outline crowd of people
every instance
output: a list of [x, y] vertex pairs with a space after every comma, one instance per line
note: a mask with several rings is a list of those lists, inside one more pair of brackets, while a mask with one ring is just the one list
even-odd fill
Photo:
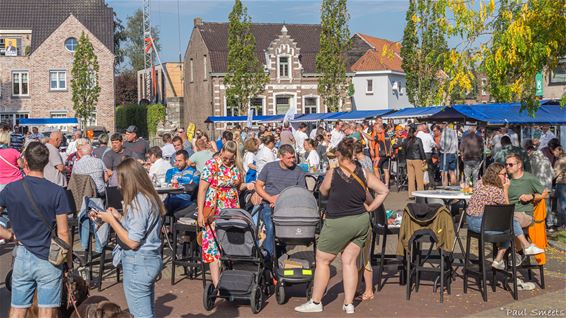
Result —
[[[101, 134], [95, 143], [80, 131], [74, 132], [65, 152], [59, 150], [65, 136], [57, 130], [45, 136], [35, 129], [13, 145], [9, 126], [0, 130], [0, 204], [4, 209], [0, 222], [0, 239], [17, 241], [13, 274], [12, 307], [13, 317], [24, 317], [36, 289], [39, 309], [47, 313], [60, 305], [62, 266], [54, 266], [48, 261], [52, 234], [71, 244], [67, 215], [71, 211], [65, 190], [74, 175], [91, 176], [97, 197], [103, 197], [110, 188], [120, 188], [123, 200], [123, 208], [93, 209], [81, 221], [81, 248], [86, 248], [85, 235], [106, 223], [116, 232], [119, 243], [114, 253], [114, 265], [121, 263], [124, 273], [124, 290], [130, 312], [136, 317], [154, 317], [154, 285], [161, 269], [161, 215], [180, 217], [179, 211], [193, 211], [202, 232], [202, 260], [209, 265], [213, 285], [218, 285], [220, 270], [220, 252], [208, 214], [217, 215], [224, 208], [246, 208], [253, 214], [255, 222], [263, 224], [262, 245], [272, 261], [277, 254], [272, 218], [278, 195], [290, 186], [306, 187], [305, 174], [319, 172], [323, 178], [318, 191], [328, 198], [324, 224], [318, 240], [313, 294], [310, 301], [294, 309], [300, 312], [322, 312], [321, 300], [328, 283], [330, 263], [341, 253], [345, 297], [343, 311], [352, 314], [361, 263], [365, 284], [361, 300], [373, 299], [371, 263], [358, 261], [371, 238], [369, 212], [375, 211], [384, 201], [392, 183], [406, 182], [409, 193], [439, 186], [474, 184], [477, 190], [468, 210], [468, 227], [479, 232], [483, 207], [488, 204], [514, 203], [516, 213], [515, 232], [527, 254], [537, 254], [544, 250], [527, 241], [518, 231], [532, 222], [533, 204], [546, 199], [548, 210], [547, 227], [564, 227], [566, 220], [566, 158], [562, 147], [547, 125], [542, 126], [536, 138], [520, 141], [516, 132], [506, 126], [492, 131], [469, 124], [466, 131], [451, 124], [396, 124], [377, 118], [373, 121], [334, 122], [331, 128], [324, 123], [309, 127], [308, 123], [273, 125], [260, 124], [255, 130], [237, 125], [223, 131], [216, 141], [199, 128], [191, 135], [181, 128], [172, 133], [163, 133], [161, 146], [151, 146], [148, 141], [140, 137], [136, 126], [129, 126], [124, 133]], [[162, 185], [179, 186], [194, 190], [164, 196], [159, 196], [154, 188]], [[505, 244], [493, 262], [494, 268], [501, 268]], [[70, 253], [67, 266], [72, 266]], [[48, 220], [45, 225], [38, 216]]]

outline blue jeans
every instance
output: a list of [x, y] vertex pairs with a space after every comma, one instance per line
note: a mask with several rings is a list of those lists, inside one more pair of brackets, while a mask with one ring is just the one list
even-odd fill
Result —
[[96, 232], [96, 223], [89, 219], [86, 214], [79, 220], [80, 232], [80, 241], [82, 249], [85, 251], [87, 250], [89, 239], [89, 233], [94, 233], [95, 243], [95, 249], [96, 253], [101, 253], [103, 244], [105, 247], [106, 243], [105, 241], [104, 244], [101, 243], [95, 234]]
[[452, 153], [447, 153], [449, 154], [441, 154], [440, 161], [440, 169], [442, 172], [455, 171], [457, 167], [457, 159], [456, 154]]
[[[476, 216], [466, 215], [466, 219], [468, 226], [468, 230], [471, 230], [472, 232], [479, 233], [481, 232], [482, 217], [480, 216]], [[523, 234], [523, 231], [518, 221], [514, 218], [513, 221], [513, 229], [515, 237], [516, 237]], [[509, 242], [500, 243], [503, 248], [507, 248], [511, 245], [510, 244]], [[487, 234], [498, 234], [502, 232], [494, 231], [486, 231]]]
[[185, 208], [191, 205], [193, 202], [190, 195], [170, 195], [164, 200], [164, 205], [166, 209], [168, 214], [172, 214], [177, 211]]
[[274, 252], [275, 245], [274, 234], [274, 228], [272, 220], [272, 216], [273, 212], [271, 207], [269, 203], [262, 203], [261, 206], [260, 217], [263, 222], [265, 227], [266, 237], [263, 243], [263, 248], [268, 252], [270, 256], [275, 257]]
[[155, 282], [162, 268], [162, 259], [159, 250], [145, 251], [144, 250], [138, 251], [129, 250], [123, 251], [122, 258], [122, 264], [124, 279], [124, 291], [130, 313], [137, 318], [150, 318], [155, 317], [154, 311], [155, 303]]
[[60, 307], [61, 303], [62, 283], [63, 273], [61, 267], [57, 267], [45, 260], [39, 258], [30, 252], [23, 246], [16, 246], [16, 256], [13, 268], [11, 302], [11, 306], [15, 308], [27, 308], [31, 307], [35, 290], [37, 289], [38, 307], [43, 308], [55, 308]]
[[562, 183], [557, 183], [556, 186], [556, 190], [557, 200], [558, 206], [556, 215], [558, 220], [557, 221], [557, 225], [561, 226], [562, 225], [566, 225], [566, 184]]

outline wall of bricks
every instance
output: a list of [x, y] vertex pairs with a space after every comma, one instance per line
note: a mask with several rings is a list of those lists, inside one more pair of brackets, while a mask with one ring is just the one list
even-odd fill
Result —
[[[73, 54], [65, 48], [64, 41], [70, 37], [74, 37], [78, 40], [83, 32], [88, 35], [98, 59], [99, 66], [98, 81], [101, 90], [96, 108], [96, 123], [105, 127], [110, 130], [114, 129], [114, 54], [72, 15], [63, 22], [59, 28], [28, 57], [0, 57], [0, 78], [2, 85], [2, 97], [0, 101], [0, 112], [27, 112], [31, 118], [44, 117], [51, 117], [51, 112], [65, 112], [69, 118], [74, 116], [71, 87], [71, 71], [73, 63]], [[16, 70], [29, 70], [29, 97], [16, 97], [11, 94], [12, 85], [11, 80], [11, 73]], [[62, 91], [50, 91], [50, 76], [49, 72], [55, 70], [66, 70], [67, 88]]]

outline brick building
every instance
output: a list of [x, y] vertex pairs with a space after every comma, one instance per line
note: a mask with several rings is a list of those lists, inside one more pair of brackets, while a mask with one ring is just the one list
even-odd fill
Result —
[[[316, 56], [320, 47], [320, 24], [267, 24], [252, 24], [251, 30], [256, 39], [256, 55], [270, 77], [264, 91], [250, 101], [254, 113], [258, 115], [266, 115], [285, 114], [291, 105], [296, 105], [299, 114], [326, 112], [326, 108], [317, 91], [319, 75], [316, 69]], [[208, 116], [222, 116], [239, 115], [236, 107], [227, 104], [225, 93], [224, 77], [228, 69], [227, 63], [228, 51], [228, 23], [216, 23], [204, 22], [197, 17], [194, 21], [194, 27], [184, 59], [185, 110], [184, 115], [185, 123], [194, 122], [198, 125], [202, 125]], [[342, 106], [342, 110], [351, 110], [351, 104], [348, 98]], [[217, 129], [224, 128], [217, 125]]]
[[82, 32], [89, 36], [99, 63], [98, 83], [101, 89], [96, 112], [95, 124], [104, 126], [108, 129], [114, 129], [114, 53], [113, 30], [113, 10], [105, 4], [104, 0], [54, 0], [50, 1], [36, 0], [1, 0], [0, 5], [0, 121], [15, 124], [18, 118], [45, 118], [74, 117], [70, 85], [73, 55]]

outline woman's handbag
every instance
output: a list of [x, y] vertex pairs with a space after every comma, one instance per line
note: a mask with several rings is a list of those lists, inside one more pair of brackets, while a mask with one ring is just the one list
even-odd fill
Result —
[[67, 258], [69, 251], [71, 251], [71, 246], [57, 236], [56, 228], [52, 227], [41, 212], [34, 199], [29, 188], [27, 183], [25, 179], [23, 179], [22, 182], [23, 187], [32, 205], [34, 211], [40, 218], [48, 228], [51, 234], [51, 239], [49, 251], [48, 260], [52, 265], [58, 266], [63, 264]]
[[211, 223], [211, 218], [215, 216], [216, 208], [217, 208], [219, 191], [217, 189], [213, 200], [210, 205], [211, 206], [204, 206], [203, 209], [203, 216], [206, 223]]

